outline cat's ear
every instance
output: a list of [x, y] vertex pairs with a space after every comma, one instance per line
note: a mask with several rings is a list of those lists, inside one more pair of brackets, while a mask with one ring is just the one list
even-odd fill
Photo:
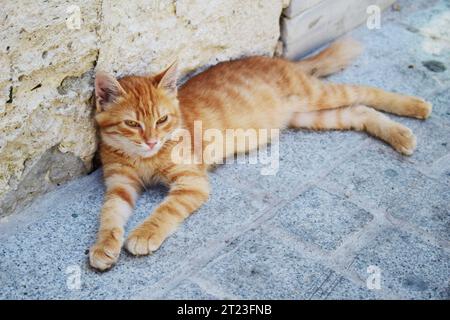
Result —
[[121, 97], [125, 92], [115, 77], [103, 71], [96, 72], [95, 83], [95, 89], [96, 103], [97, 111], [104, 111]]
[[178, 70], [178, 60], [175, 60], [167, 69], [154, 77], [156, 83], [158, 88], [161, 88], [172, 94], [176, 95], [177, 93]]

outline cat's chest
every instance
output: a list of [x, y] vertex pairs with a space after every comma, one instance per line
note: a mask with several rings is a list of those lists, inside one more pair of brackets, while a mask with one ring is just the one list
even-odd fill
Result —
[[167, 177], [163, 174], [166, 162], [162, 159], [158, 158], [152, 158], [145, 161], [141, 161], [137, 163], [134, 163], [134, 167], [138, 175], [144, 184], [148, 186], [159, 184], [168, 185]]
[[141, 179], [146, 185], [159, 184], [167, 184], [167, 178], [164, 173], [169, 168], [174, 166], [174, 164], [171, 160], [170, 155], [170, 148], [163, 148], [158, 154], [153, 157], [149, 158], [141, 158], [133, 163], [134, 168]]
[[135, 169], [137, 173], [143, 182], [147, 185], [157, 184], [157, 183], [161, 182], [161, 178], [156, 169], [156, 166], [152, 165], [149, 163], [142, 162], [137, 165], [136, 165]]

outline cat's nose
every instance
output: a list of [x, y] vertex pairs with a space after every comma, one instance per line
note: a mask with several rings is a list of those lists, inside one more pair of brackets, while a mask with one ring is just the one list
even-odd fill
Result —
[[156, 146], [157, 142], [156, 140], [149, 140], [145, 142], [149, 147], [151, 149], [152, 149]]

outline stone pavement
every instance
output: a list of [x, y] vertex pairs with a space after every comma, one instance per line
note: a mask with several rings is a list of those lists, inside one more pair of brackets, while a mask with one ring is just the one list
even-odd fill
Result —
[[[287, 131], [280, 140], [280, 170], [276, 176], [261, 176], [259, 165], [232, 164], [221, 167], [211, 174], [212, 196], [208, 203], [196, 213], [153, 256], [136, 258], [123, 252], [117, 265], [109, 272], [99, 273], [90, 269], [87, 262], [88, 249], [94, 240], [104, 191], [100, 171], [66, 185], [43, 197], [25, 211], [4, 219], [0, 222], [0, 299], [78, 299], [161, 298], [214, 299], [246, 298], [263, 299], [450, 299], [450, 70], [443, 70], [450, 65], [450, 0], [400, 0], [400, 11], [389, 9], [383, 16], [381, 30], [369, 30], [364, 26], [353, 32], [353, 36], [365, 44], [366, 52], [352, 67], [331, 79], [335, 81], [372, 85], [395, 91], [422, 96], [434, 103], [434, 113], [427, 122], [390, 116], [414, 129], [418, 139], [418, 149], [412, 157], [404, 157], [396, 153], [387, 145], [361, 133], [351, 132], [329, 132]], [[157, 188], [148, 192], [139, 200], [136, 212], [129, 224], [128, 231], [142, 221], [163, 198], [166, 190]]]

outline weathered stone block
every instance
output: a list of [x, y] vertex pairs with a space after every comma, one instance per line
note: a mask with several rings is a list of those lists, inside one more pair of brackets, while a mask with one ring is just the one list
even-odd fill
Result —
[[313, 299], [317, 299], [338, 300], [368, 300], [387, 299], [387, 297], [382, 295], [378, 290], [370, 289], [367, 287], [366, 283], [360, 284], [356, 284], [347, 279], [343, 277], [335, 277], [332, 281], [328, 281], [327, 285], [323, 287], [314, 294]]
[[447, 184], [438, 182], [413, 169], [408, 159], [398, 155], [394, 151], [376, 149], [365, 149], [338, 167], [325, 179], [320, 183], [323, 187], [353, 199], [364, 208], [375, 208], [379, 211], [384, 211], [390, 216], [407, 222], [436, 238], [446, 241], [450, 241], [450, 195]]
[[300, 253], [260, 230], [256, 230], [234, 247], [230, 246], [229, 251], [210, 263], [198, 275], [215, 283], [226, 292], [244, 299], [307, 299], [313, 295], [334, 272], [323, 266], [303, 257]]
[[324, 250], [333, 251], [342, 244], [346, 237], [360, 230], [373, 219], [372, 215], [366, 211], [342, 199], [317, 188], [314, 188], [304, 193], [278, 211], [276, 216], [267, 223], [282, 228], [283, 228], [303, 241], [317, 246]]
[[[374, 267], [378, 268], [378, 275], [380, 280], [380, 289], [376, 290], [379, 294], [383, 294], [405, 299], [449, 299], [449, 292], [450, 256], [441, 248], [436, 247], [416, 237], [394, 229], [386, 229], [375, 239], [357, 254], [357, 256], [352, 264], [351, 269], [358, 273], [362, 281], [366, 282], [366, 279], [377, 270]], [[372, 266], [371, 272], [367, 272], [369, 266]]]
[[186, 280], [181, 283], [174, 289], [168, 292], [162, 299], [179, 300], [186, 300], [184, 299], [193, 300], [215, 300], [219, 298], [206, 292], [196, 283], [189, 280]]

